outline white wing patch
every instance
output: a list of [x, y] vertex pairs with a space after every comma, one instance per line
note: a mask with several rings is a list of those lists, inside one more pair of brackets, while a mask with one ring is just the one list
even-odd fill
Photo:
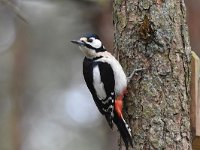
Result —
[[102, 81], [101, 83], [101, 78], [99, 68], [97, 65], [95, 68], [94, 66], [93, 73], [93, 85], [95, 89], [97, 95], [100, 100], [102, 100], [106, 98], [107, 97], [106, 94], [104, 87], [104, 85]]
[[120, 64], [109, 52], [103, 52], [98, 54], [101, 56], [103, 56], [103, 57], [95, 61], [98, 62], [104, 62], [110, 64], [113, 70], [115, 81], [115, 94], [118, 95], [126, 89], [127, 85], [127, 81], [126, 76], [121, 65]]

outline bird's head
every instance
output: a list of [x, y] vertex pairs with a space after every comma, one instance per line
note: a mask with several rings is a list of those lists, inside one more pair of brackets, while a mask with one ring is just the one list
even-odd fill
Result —
[[78, 40], [72, 40], [71, 42], [75, 44], [79, 45], [79, 46], [81, 50], [85, 55], [88, 58], [94, 58], [99, 56], [98, 54], [99, 52], [103, 52], [106, 51], [106, 50], [98, 36], [95, 34], [89, 34], [87, 35], [82, 37]]

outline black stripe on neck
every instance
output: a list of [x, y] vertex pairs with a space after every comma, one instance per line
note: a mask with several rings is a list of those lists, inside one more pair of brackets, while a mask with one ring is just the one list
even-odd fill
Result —
[[100, 57], [96, 57], [91, 60], [94, 60], [92, 61], [97, 60], [103, 57], [104, 56], [98, 56]]

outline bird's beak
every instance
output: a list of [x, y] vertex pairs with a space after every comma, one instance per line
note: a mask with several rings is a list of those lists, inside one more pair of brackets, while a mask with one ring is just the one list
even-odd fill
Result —
[[72, 40], [71, 42], [80, 46], [82, 46], [86, 44], [82, 41], [78, 40]]

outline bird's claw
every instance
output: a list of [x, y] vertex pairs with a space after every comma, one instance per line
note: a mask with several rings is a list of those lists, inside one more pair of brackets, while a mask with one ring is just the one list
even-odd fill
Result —
[[129, 83], [135, 73], [146, 69], [147, 68], [137, 68], [139, 69], [134, 69], [132, 72], [127, 78], [128, 83]]

